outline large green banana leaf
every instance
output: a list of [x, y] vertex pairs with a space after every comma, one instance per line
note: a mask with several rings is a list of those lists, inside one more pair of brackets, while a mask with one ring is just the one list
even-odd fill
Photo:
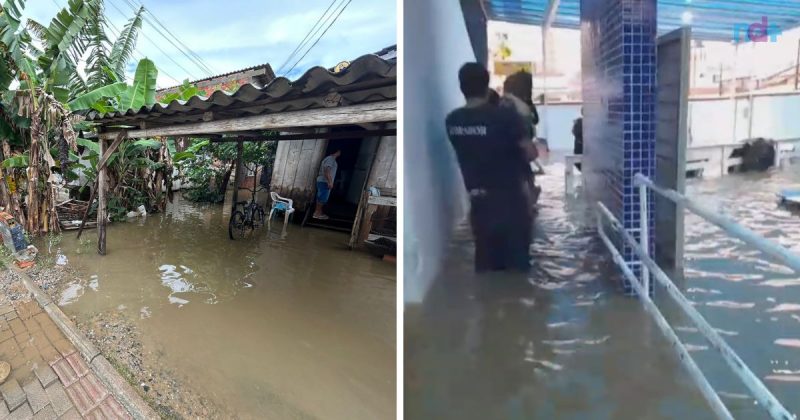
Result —
[[118, 107], [120, 111], [124, 111], [132, 109], [138, 111], [141, 107], [154, 105], [156, 101], [155, 99], [156, 81], [158, 72], [154, 64], [151, 60], [144, 58], [138, 64], [134, 79], [133, 86], [129, 86], [127, 90], [121, 94], [119, 105]]

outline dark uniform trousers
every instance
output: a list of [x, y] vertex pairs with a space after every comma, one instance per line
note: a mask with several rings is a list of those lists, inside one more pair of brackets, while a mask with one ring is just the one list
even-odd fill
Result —
[[532, 217], [530, 207], [530, 199], [526, 186], [522, 186], [518, 188], [512, 188], [474, 189], [469, 191], [471, 198], [471, 209], [470, 220], [476, 245], [475, 268], [477, 272], [512, 270], [526, 271], [530, 266], [529, 246], [532, 239]]

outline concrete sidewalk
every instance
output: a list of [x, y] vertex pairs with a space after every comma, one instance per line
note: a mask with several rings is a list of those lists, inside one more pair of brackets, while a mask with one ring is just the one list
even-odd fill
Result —
[[0, 294], [0, 357], [11, 364], [11, 373], [8, 378], [0, 387], [0, 394], [3, 400], [0, 404], [0, 418], [17, 419], [33, 418], [38, 419], [76, 418], [95, 419], [127, 419], [132, 418], [122, 406], [90, 369], [77, 350], [35, 300], [20, 300], [11, 302], [5, 294]]

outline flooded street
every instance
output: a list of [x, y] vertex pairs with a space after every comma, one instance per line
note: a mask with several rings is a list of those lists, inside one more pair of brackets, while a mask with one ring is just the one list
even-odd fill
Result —
[[[594, 232], [592, 215], [583, 199], [564, 199], [563, 160], [553, 155], [545, 176], [538, 178], [543, 189], [532, 251], [534, 266], [528, 275], [495, 274], [478, 276], [472, 272], [473, 247], [468, 226], [462, 226], [452, 241], [444, 270], [434, 282], [423, 304], [406, 306], [405, 407], [407, 418], [610, 419], [710, 419], [714, 416], [648, 314], [637, 300], [621, 295], [619, 272]], [[717, 230], [688, 215], [686, 294], [792, 413], [800, 413], [800, 371], [800, 281], [787, 270], [767, 262]], [[797, 170], [772, 175], [739, 175], [691, 184], [689, 195], [700, 198], [707, 205], [720, 202], [729, 213], [744, 224], [797, 249], [800, 243], [800, 218], [776, 207], [775, 191], [797, 185]], [[767, 418], [721, 360], [665, 300], [662, 292], [658, 303], [679, 333], [735, 418]]]
[[189, 203], [178, 198], [167, 212], [127, 223], [113, 223], [108, 230], [108, 256], [100, 257], [95, 253], [96, 233], [89, 230], [82, 241], [76, 241], [74, 233], [66, 233], [60, 245], [68, 264], [79, 272], [79, 280], [62, 292], [60, 305], [67, 314], [85, 321], [99, 313], [115, 313], [134, 323], [141, 333], [142, 350], [226, 412], [241, 418], [340, 419], [386, 419], [394, 417], [396, 398], [395, 266], [360, 252], [346, 250], [348, 235], [290, 225], [285, 238], [280, 238], [280, 221], [268, 233], [265, 227], [252, 238], [236, 241], [227, 239], [228, 206]]

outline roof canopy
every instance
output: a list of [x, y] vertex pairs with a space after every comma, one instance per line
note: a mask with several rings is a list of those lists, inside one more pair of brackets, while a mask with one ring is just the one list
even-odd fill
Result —
[[[320, 67], [310, 69], [294, 82], [280, 76], [265, 86], [245, 85], [232, 94], [218, 90], [208, 97], [194, 97], [187, 101], [175, 100], [168, 104], [157, 104], [136, 110], [103, 114], [93, 111], [86, 113], [86, 119], [100, 125], [105, 137], [111, 137], [114, 131], [127, 130], [129, 137], [141, 137], [166, 135], [221, 134], [240, 132], [248, 130], [285, 129], [293, 127], [319, 127], [331, 125], [392, 121], [396, 119], [396, 58], [384, 59], [372, 54], [359, 57], [343, 70], [336, 72]], [[335, 117], [326, 118], [327, 115], [339, 115]]]
[[[693, 37], [699, 39], [722, 41], [733, 41], [734, 25], [759, 22], [766, 16], [770, 25], [776, 25], [782, 32], [800, 26], [800, 3], [796, 0], [658, 0], [658, 21], [659, 33], [666, 33], [684, 25], [684, 13], [690, 12]], [[541, 26], [545, 20], [549, 4], [555, 0], [479, 0], [483, 2], [488, 19]], [[557, 27], [578, 29], [580, 25], [580, 0], [560, 0], [552, 26]]]

